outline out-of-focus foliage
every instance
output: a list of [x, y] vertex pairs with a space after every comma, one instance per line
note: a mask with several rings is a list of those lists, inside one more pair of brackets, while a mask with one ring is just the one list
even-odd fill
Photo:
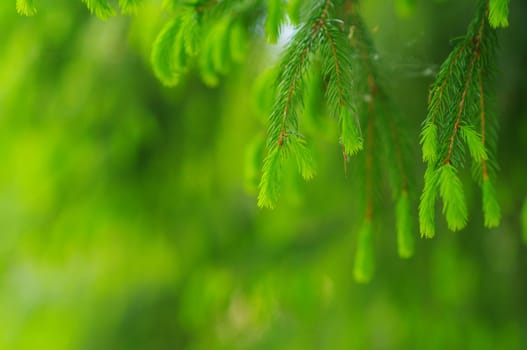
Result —
[[[502, 208], [502, 223], [497, 229], [483, 229], [483, 220], [471, 220], [462, 232], [454, 234], [438, 219], [435, 241], [418, 240], [412, 260], [398, 259], [395, 228], [389, 215], [373, 237], [376, 277], [366, 286], [353, 283], [353, 256], [363, 224], [362, 216], [355, 215], [358, 179], [346, 177], [341, 154], [332, 139], [337, 133], [325, 114], [311, 113], [304, 123], [311, 123], [315, 158], [320, 162], [318, 176], [308, 185], [293, 175], [285, 177], [281, 202], [275, 211], [257, 210], [255, 194], [244, 189], [254, 189], [254, 170], [245, 161], [261, 151], [263, 121], [250, 93], [258, 73], [274, 60], [275, 52], [262, 44], [265, 24], [255, 30], [245, 65], [239, 65], [213, 89], [206, 87], [194, 73], [183, 77], [177, 88], [163, 88], [150, 68], [151, 45], [168, 19], [156, 1], [145, 1], [135, 17], [118, 16], [102, 21], [90, 15], [82, 1], [37, 1], [38, 14], [28, 19], [17, 15], [15, 1], [0, 1], [0, 160], [0, 349], [10, 349], [476, 349], [521, 349], [527, 347], [527, 255], [521, 236], [521, 210], [527, 194], [527, 140], [526, 70], [527, 44], [523, 22], [527, 7], [522, 1], [512, 1], [508, 30], [498, 34], [502, 40], [496, 76], [501, 127], [498, 151], [501, 167], [495, 190]], [[381, 75], [400, 112], [407, 117], [409, 142], [418, 148], [420, 123], [426, 112], [426, 90], [432, 79], [429, 73], [449, 54], [449, 38], [464, 33], [472, 8], [465, 2], [417, 2], [410, 17], [398, 18], [390, 1], [371, 1], [363, 11], [383, 62]], [[481, 216], [479, 191], [466, 188], [467, 212], [473, 217]], [[375, 197], [391, 208], [385, 188], [375, 188]], [[373, 268], [364, 257], [364, 276]], [[361, 166], [351, 160], [346, 167]], [[244, 172], [253, 180], [245, 183]], [[258, 101], [263, 110], [268, 101]]]

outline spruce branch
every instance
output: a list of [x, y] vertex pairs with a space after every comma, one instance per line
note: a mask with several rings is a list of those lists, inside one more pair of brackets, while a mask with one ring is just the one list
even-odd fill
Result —
[[407, 168], [404, 160], [407, 155], [404, 149], [401, 139], [400, 116], [396, 113], [379, 81], [376, 65], [372, 58], [377, 55], [365, 25], [353, 2], [348, 2], [346, 10], [350, 24], [349, 33], [349, 39], [351, 47], [355, 51], [353, 56], [357, 58], [354, 80], [358, 82], [359, 89], [356, 93], [365, 97], [362, 103], [365, 107], [357, 109], [365, 111], [363, 116], [367, 124], [365, 152], [366, 156], [366, 186], [366, 220], [372, 221], [374, 217], [374, 203], [373, 184], [383, 182], [374, 174], [373, 164], [387, 164], [384, 168], [385, 172], [389, 175], [392, 192], [395, 199], [394, 207], [395, 211], [398, 252], [401, 257], [407, 258], [413, 255], [414, 245], [413, 229], [409, 193]]
[[431, 88], [428, 112], [421, 135], [423, 160], [428, 163], [424, 187], [419, 210], [421, 233], [429, 238], [435, 234], [434, 224], [435, 196], [431, 191], [438, 191], [443, 201], [443, 211], [449, 228], [454, 231], [461, 229], [466, 225], [468, 217], [462, 185], [457, 173], [459, 168], [465, 165], [465, 146], [472, 160], [476, 182], [483, 188], [483, 210], [485, 218], [485, 226], [490, 227], [496, 226], [500, 219], [500, 212], [490, 180], [489, 167], [495, 168], [494, 148], [496, 133], [491, 130], [493, 141], [489, 143], [488, 105], [485, 100], [491, 95], [487, 81], [491, 79], [490, 72], [494, 64], [494, 52], [496, 44], [494, 31], [489, 24], [489, 1], [482, 0], [479, 9], [464, 38], [455, 48], [443, 64]]
[[[308, 180], [313, 176], [314, 172], [312, 157], [307, 147], [305, 140], [298, 129], [298, 117], [304, 104], [303, 97], [304, 83], [308, 73], [314, 62], [318, 59], [323, 62], [322, 76], [327, 83], [325, 97], [335, 116], [342, 118], [347, 116], [344, 110], [352, 110], [351, 67], [349, 48], [346, 42], [346, 37], [338, 25], [339, 21], [331, 17], [331, 13], [334, 9], [334, 3], [329, 0], [315, 2], [306, 21], [300, 28], [288, 45], [281, 59], [276, 98], [270, 115], [267, 142], [267, 156], [265, 157], [258, 201], [258, 205], [262, 207], [273, 207], [278, 199], [280, 175], [270, 173], [281, 172], [281, 161], [290, 156], [296, 159], [297, 166], [304, 179]], [[357, 134], [347, 120], [347, 129], [345, 134], [346, 140], [342, 143], [348, 147], [347, 152], [352, 155], [359, 147], [356, 140], [352, 140]]]

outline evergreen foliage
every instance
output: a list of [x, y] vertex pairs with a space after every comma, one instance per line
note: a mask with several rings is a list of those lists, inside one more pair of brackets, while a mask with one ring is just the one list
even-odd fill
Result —
[[[278, 98], [277, 82], [284, 66], [283, 53], [310, 16], [316, 0], [284, 0], [285, 11], [277, 47], [266, 43], [267, 0], [156, 0], [140, 2], [107, 0], [118, 17], [100, 21], [80, 0], [36, 1], [38, 12], [32, 19], [19, 16], [14, 1], [0, 1], [0, 62], [0, 150], [3, 166], [0, 175], [0, 276], [0, 349], [231, 349], [505, 349], [525, 349], [527, 314], [525, 298], [527, 223], [526, 183], [527, 165], [527, 105], [524, 100], [527, 48], [527, 32], [521, 21], [527, 14], [521, 1], [511, 2], [510, 29], [498, 31], [500, 60], [482, 69], [467, 96], [466, 109], [479, 111], [464, 114], [456, 137], [465, 162], [442, 164], [443, 133], [453, 131], [447, 123], [423, 123], [423, 136], [416, 132], [426, 113], [425, 85], [433, 82], [441, 61], [463, 38], [449, 43], [449, 35], [471, 21], [473, 1], [332, 1], [330, 16], [348, 46], [351, 108], [336, 110], [327, 91], [331, 78], [325, 70], [334, 55], [323, 28], [292, 100], [297, 120], [297, 142], [276, 151], [270, 184], [278, 184], [274, 211], [257, 208], [264, 159], [268, 154], [268, 119]], [[469, 220], [462, 235], [450, 235], [445, 217], [461, 192]], [[460, 80], [466, 79], [472, 52], [468, 49], [450, 61]], [[464, 85], [456, 82], [448, 95], [459, 103], [435, 118], [456, 118]], [[495, 102], [500, 102], [499, 158], [502, 170], [497, 179]], [[420, 137], [428, 141], [425, 163], [418, 152]], [[169, 89], [154, 74], [163, 64]], [[419, 194], [429, 209], [418, 218]], [[416, 239], [419, 227], [427, 238], [437, 234], [438, 240]], [[427, 190], [422, 192], [421, 171], [425, 174]], [[501, 221], [500, 227], [489, 232], [481, 226], [496, 226]], [[173, 25], [173, 33], [155, 38]], [[482, 129], [481, 106], [487, 111]], [[439, 167], [424, 167], [427, 162], [438, 162]], [[119, 15], [135, 9], [132, 18]], [[492, 74], [497, 76], [494, 97]], [[373, 283], [359, 286], [354, 280]], [[313, 180], [304, 184], [302, 175]]]
[[[263, 207], [274, 207], [279, 195], [282, 167], [282, 162], [289, 156], [295, 157], [301, 175], [307, 180], [313, 176], [312, 156], [305, 146], [305, 139], [298, 128], [300, 113], [315, 109], [304, 106], [320, 105], [317, 99], [323, 98], [329, 114], [337, 119], [340, 127], [340, 136], [345, 164], [349, 157], [364, 149], [365, 154], [359, 161], [364, 163], [364, 167], [352, 176], [364, 179], [363, 191], [365, 224], [361, 231], [362, 236], [373, 236], [371, 221], [375, 218], [378, 205], [374, 197], [374, 184], [383, 182], [383, 178], [374, 171], [374, 163], [387, 162], [386, 170], [395, 200], [396, 228], [399, 256], [408, 258], [413, 254], [414, 246], [413, 229], [406, 162], [407, 152], [402, 142], [400, 120], [380, 85], [373, 58], [376, 53], [354, 2], [348, 2], [343, 6], [331, 1], [319, 1], [313, 8], [289, 44], [280, 62], [275, 103], [271, 111], [266, 157], [264, 161], [258, 204]], [[354, 275], [360, 282], [371, 279], [373, 259], [372, 239], [362, 237], [359, 241], [356, 253], [356, 269]], [[324, 96], [312, 93], [321, 89], [317, 86], [320, 81], [324, 82]], [[338, 19], [332, 17], [339, 11], [345, 15]], [[362, 135], [361, 124], [366, 126], [366, 134]], [[317, 69], [319, 61], [322, 68], [319, 75]]]
[[[305, 179], [310, 179], [314, 173], [313, 162], [305, 160], [313, 159], [306, 146], [304, 138], [298, 129], [298, 113], [302, 110], [304, 81], [308, 72], [312, 67], [312, 60], [321, 59], [323, 68], [322, 75], [327, 84], [325, 96], [332, 115], [351, 118], [351, 113], [342, 113], [346, 109], [353, 110], [352, 102], [350, 49], [346, 36], [333, 17], [335, 6], [330, 0], [315, 2], [308, 15], [307, 19], [292, 39], [285, 51], [281, 60], [278, 76], [276, 98], [269, 119], [269, 126], [267, 140], [267, 155], [264, 161], [261, 184], [258, 199], [258, 205], [262, 207], [274, 207], [279, 195], [282, 161], [289, 155], [296, 158], [299, 170]], [[343, 143], [351, 146], [358, 141], [349, 139], [359, 133], [349, 131], [353, 122], [348, 120]], [[347, 149], [347, 153], [354, 153], [353, 149]]]
[[485, 226], [490, 227], [498, 226], [500, 220], [499, 207], [491, 183], [495, 176], [496, 117], [489, 101], [493, 99], [492, 80], [496, 42], [495, 32], [489, 24], [489, 1], [481, 1], [477, 14], [470, 25], [467, 33], [457, 44], [442, 66], [430, 92], [428, 114], [424, 122], [421, 137], [423, 159], [427, 164], [428, 168], [419, 210], [421, 234], [427, 237], [433, 236], [435, 221], [434, 216], [436, 196], [430, 192], [438, 191], [443, 201], [443, 210], [449, 228], [454, 231], [464, 228], [467, 222], [468, 214], [461, 182], [457, 174], [458, 170], [464, 166], [466, 160], [465, 147], [467, 147], [473, 164], [473, 177], [482, 188]]
[[[355, 277], [359, 280], [369, 280], [373, 271], [373, 239], [379, 218], [379, 210], [383, 205], [374, 194], [378, 185], [387, 184], [392, 192], [398, 255], [406, 259], [414, 254], [413, 198], [415, 193], [408, 165], [412, 159], [402, 119], [384, 89], [378, 70], [377, 54], [367, 28], [362, 19], [358, 2], [353, 0], [240, 0], [194, 0], [190, 1], [167, 0], [162, 3], [169, 17], [154, 41], [150, 58], [155, 76], [166, 86], [178, 85], [190, 69], [198, 68], [204, 82], [210, 86], [218, 85], [221, 75], [228, 74], [234, 65], [245, 61], [250, 37], [261, 25], [268, 43], [276, 43], [285, 24], [289, 21], [295, 25], [295, 32], [283, 51], [276, 68], [270, 70], [256, 82], [257, 110], [269, 114], [266, 140], [260, 134], [246, 151], [246, 188], [258, 192], [258, 207], [274, 208], [279, 200], [286, 162], [291, 161], [305, 180], [311, 180], [316, 174], [316, 161], [310, 150], [310, 143], [305, 131], [319, 132], [316, 120], [321, 115], [330, 115], [338, 127], [338, 137], [331, 137], [342, 146], [345, 176], [351, 156], [359, 166], [354, 167], [353, 179], [358, 183], [364, 218], [356, 254]], [[495, 64], [496, 28], [508, 26], [508, 0], [481, 0], [474, 18], [463, 36], [443, 63], [430, 90], [427, 116], [423, 123], [420, 138], [423, 160], [427, 166], [424, 176], [424, 187], [420, 198], [418, 219], [421, 236], [432, 239], [436, 232], [436, 204], [438, 197], [443, 201], [442, 212], [451, 231], [459, 231], [467, 225], [469, 212], [460, 175], [469, 157], [472, 164], [472, 177], [482, 190], [482, 206], [485, 227], [496, 227], [500, 223], [501, 213], [493, 184], [496, 180], [497, 120], [494, 109], [493, 72]], [[103, 20], [116, 14], [109, 0], [82, 0], [90, 11]], [[118, 0], [118, 5], [122, 13], [135, 13], [143, 4], [143, 0]], [[30, 15], [37, 13], [33, 0], [16, 0], [16, 7], [19, 14]], [[399, 1], [396, 9], [407, 14], [411, 12], [411, 2]], [[258, 16], [263, 14], [266, 18], [260, 22]]]

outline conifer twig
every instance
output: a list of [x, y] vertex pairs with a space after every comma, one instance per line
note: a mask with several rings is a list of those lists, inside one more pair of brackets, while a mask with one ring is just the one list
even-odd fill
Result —
[[[466, 146], [473, 161], [476, 181], [481, 185], [483, 193], [483, 209], [486, 227], [496, 226], [500, 219], [500, 211], [489, 176], [489, 154], [488, 139], [487, 106], [485, 102], [486, 88], [482, 73], [491, 69], [493, 51], [495, 46], [494, 33], [488, 22], [489, 8], [489, 0], [481, 0], [479, 9], [475, 18], [469, 26], [467, 35], [445, 61], [431, 89], [428, 114], [424, 124], [421, 139], [423, 150], [423, 158], [428, 164], [419, 210], [420, 225], [422, 234], [428, 237], [434, 236], [435, 206], [436, 195], [432, 192], [438, 192], [443, 201], [443, 212], [446, 216], [448, 227], [454, 231], [461, 229], [467, 224], [468, 213], [465, 201], [463, 187], [457, 173], [459, 168], [463, 166]], [[456, 111], [453, 117], [450, 111]], [[480, 127], [480, 134], [476, 131]]]

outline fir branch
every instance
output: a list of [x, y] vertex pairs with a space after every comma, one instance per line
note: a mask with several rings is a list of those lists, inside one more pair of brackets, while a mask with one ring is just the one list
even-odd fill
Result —
[[422, 153], [424, 162], [433, 162], [437, 159], [439, 146], [438, 135], [438, 125], [437, 118], [445, 112], [445, 104], [449, 102], [445, 100], [446, 90], [451, 79], [451, 76], [454, 75], [454, 69], [466, 47], [465, 42], [457, 45], [452, 54], [450, 55], [442, 66], [434, 84], [430, 90], [428, 102], [429, 103], [428, 112], [421, 135], [420, 143], [422, 144]]
[[[354, 27], [353, 31], [355, 39], [350, 34], [350, 40], [352, 45], [358, 47], [361, 60], [369, 91], [368, 92], [369, 99], [368, 104], [373, 106], [377, 104], [383, 105], [388, 103], [386, 95], [382, 91], [377, 82], [376, 72], [370, 58], [377, 53], [368, 51], [368, 48], [372, 45], [368, 37], [361, 17], [355, 13], [354, 7], [348, 9], [352, 15], [352, 20]], [[380, 113], [380, 117], [386, 117], [386, 121], [383, 125], [389, 129], [391, 143], [388, 148], [395, 150], [395, 162], [396, 168], [399, 173], [400, 181], [397, 192], [402, 193], [408, 191], [408, 183], [403, 158], [403, 152], [398, 127], [397, 129], [394, 113]]]
[[[482, 0], [479, 11], [469, 27], [468, 33], [449, 56], [443, 65], [431, 89], [428, 114], [421, 135], [421, 141], [424, 160], [428, 163], [428, 167], [420, 207], [420, 217], [421, 233], [427, 236], [432, 236], [434, 232], [434, 204], [436, 196], [430, 192], [438, 190], [443, 200], [443, 209], [449, 228], [454, 231], [464, 228], [467, 221], [467, 211], [461, 183], [457, 175], [457, 169], [463, 166], [465, 159], [465, 145], [473, 161], [474, 176], [483, 189], [483, 209], [486, 227], [496, 226], [499, 221], [500, 213], [488, 172], [490, 164], [495, 163], [488, 143], [487, 106], [485, 99], [488, 94], [484, 80], [484, 74], [489, 72], [493, 63], [492, 57], [495, 45], [494, 34], [488, 22], [489, 4], [487, 0]], [[437, 172], [439, 177], [431, 176]], [[481, 129], [478, 134], [476, 127]]]
[[[401, 257], [407, 258], [413, 255], [414, 243], [407, 175], [403, 158], [403, 152], [400, 133], [396, 119], [397, 115], [388, 109], [389, 101], [378, 81], [379, 79], [375, 67], [375, 63], [370, 59], [376, 54], [361, 17], [356, 11], [356, 7], [349, 2], [346, 10], [349, 15], [349, 19], [351, 23], [349, 39], [351, 46], [357, 50], [357, 55], [361, 69], [355, 70], [359, 76], [355, 79], [365, 82], [359, 86], [365, 91], [358, 91], [368, 97], [363, 101], [366, 105], [368, 125], [367, 134], [367, 143], [365, 148], [367, 160], [366, 169], [366, 183], [367, 219], [373, 219], [373, 196], [371, 185], [374, 180], [371, 162], [374, 154], [378, 157], [381, 152], [374, 152], [374, 134], [372, 125], [377, 125], [378, 134], [384, 137], [384, 149], [389, 165], [385, 167], [392, 180], [391, 184], [393, 195], [396, 200], [395, 210], [398, 251]], [[378, 159], [377, 162], [382, 163], [384, 159]]]
[[[340, 117], [343, 108], [352, 109], [350, 81], [348, 77], [351, 66], [346, 46], [339, 43], [345, 41], [345, 37], [339, 28], [334, 24], [335, 20], [330, 18], [330, 11], [333, 7], [332, 0], [316, 1], [311, 11], [308, 21], [302, 25], [291, 41], [282, 57], [278, 77], [277, 96], [269, 120], [267, 151], [268, 155], [264, 160], [264, 167], [258, 202], [260, 206], [273, 207], [277, 197], [277, 192], [267, 190], [279, 188], [279, 184], [268, 185], [268, 181], [277, 181], [280, 177], [268, 172], [273, 171], [282, 171], [280, 166], [266, 166], [267, 162], [275, 161], [275, 151], [283, 155], [277, 158], [281, 160], [291, 154], [296, 160], [299, 171], [305, 179], [310, 179], [313, 175], [313, 161], [305, 142], [298, 130], [297, 113], [303, 105], [301, 90], [313, 58], [319, 55], [324, 63], [323, 75], [328, 83], [326, 89], [326, 98], [329, 106], [334, 106], [334, 114]], [[344, 144], [352, 146], [348, 139]], [[355, 149], [350, 149], [349, 154], [354, 153]], [[346, 135], [355, 135], [352, 131]]]
[[453, 129], [450, 138], [449, 136], [448, 152], [444, 160], [444, 164], [450, 164], [452, 156], [454, 149], [454, 145], [459, 129], [461, 125], [461, 121], [463, 114], [467, 101], [467, 96], [472, 79], [476, 61], [479, 56], [479, 45], [480, 41], [479, 36], [475, 38], [476, 43], [474, 49], [477, 53], [473, 55], [469, 65], [468, 75], [465, 81], [465, 85], [460, 99], [458, 111]]
[[[336, 43], [336, 39], [334, 37], [335, 34], [330, 31], [330, 29], [322, 19], [321, 21], [321, 26], [331, 49], [331, 56], [333, 60], [335, 75], [334, 73], [335, 79], [336, 90], [338, 93], [338, 104], [341, 108], [345, 106], [349, 100], [344, 98], [344, 79], [342, 78], [342, 74], [340, 66], [340, 60], [344, 60], [348, 58], [340, 52], [344, 46], [337, 47]], [[340, 30], [337, 30], [337, 36], [340, 32], [341, 34]], [[346, 84], [350, 83], [349, 79]]]

